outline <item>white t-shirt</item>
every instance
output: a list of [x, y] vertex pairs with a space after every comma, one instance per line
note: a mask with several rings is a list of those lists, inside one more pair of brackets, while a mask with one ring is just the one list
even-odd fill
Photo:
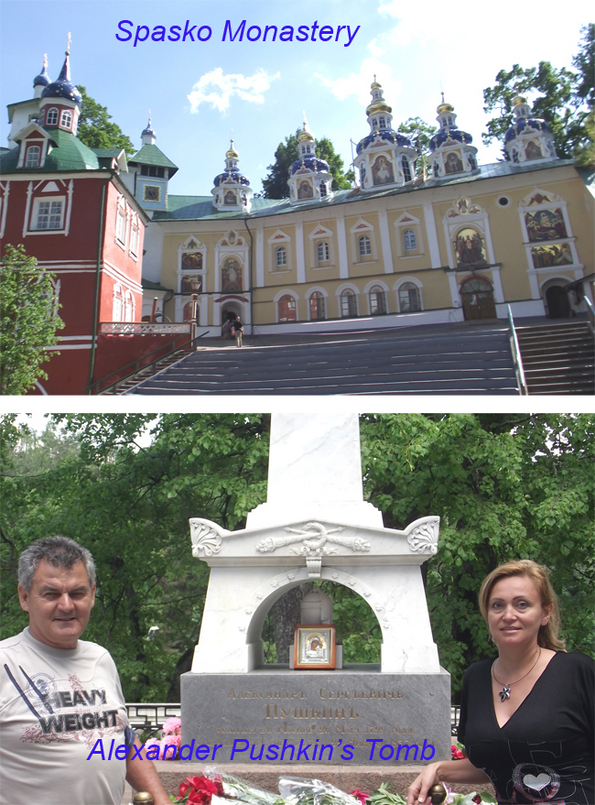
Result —
[[76, 649], [53, 648], [35, 639], [26, 628], [23, 632], [0, 642], [0, 805], [120, 805], [124, 787], [126, 761], [115, 757], [115, 748], [125, 744], [124, 730], [128, 724], [124, 700], [116, 667], [108, 651], [94, 643], [79, 640]]

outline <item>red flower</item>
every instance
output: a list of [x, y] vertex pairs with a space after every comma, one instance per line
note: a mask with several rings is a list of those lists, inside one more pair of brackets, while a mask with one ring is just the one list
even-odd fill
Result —
[[476, 796], [472, 798], [472, 801], [478, 805], [481, 805], [482, 798], [481, 797], [478, 793]]
[[464, 753], [455, 745], [451, 745], [451, 759], [455, 760], [456, 759], [462, 759], [466, 757]]
[[358, 789], [353, 790], [355, 791], [350, 792], [350, 796], [354, 797], [360, 801], [361, 805], [366, 805], [366, 802], [369, 797], [369, 795], [365, 793]]
[[198, 776], [187, 779], [181, 783], [179, 791], [180, 797], [184, 797], [188, 793], [187, 803], [190, 805], [210, 805], [212, 795], [216, 794], [220, 796], [224, 796], [223, 786], [219, 780], [212, 780], [203, 776]]

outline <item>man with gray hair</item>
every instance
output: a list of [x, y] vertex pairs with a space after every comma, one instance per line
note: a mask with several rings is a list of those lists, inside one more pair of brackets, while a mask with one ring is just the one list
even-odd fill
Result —
[[109, 652], [96, 644], [78, 639], [87, 625], [95, 598], [96, 571], [91, 553], [76, 542], [64, 537], [50, 537], [33, 542], [20, 556], [18, 593], [20, 605], [29, 614], [29, 626], [19, 634], [0, 642], [0, 763], [2, 770], [0, 805], [27, 805], [35, 801], [47, 805], [121, 805], [125, 777], [134, 788], [151, 792], [156, 805], [166, 805], [170, 802], [152, 762], [144, 758], [139, 744], [128, 724], [125, 704], [117, 671]]

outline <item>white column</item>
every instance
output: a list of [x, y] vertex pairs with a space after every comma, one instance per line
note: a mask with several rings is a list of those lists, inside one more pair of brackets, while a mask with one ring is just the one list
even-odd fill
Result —
[[441, 263], [436, 228], [435, 219], [431, 202], [426, 202], [424, 205], [424, 214], [429, 248], [430, 252], [431, 264], [433, 268], [437, 268], [441, 267]]
[[305, 269], [304, 242], [303, 223], [298, 221], [295, 226], [296, 250], [297, 274], [297, 283], [305, 283], [306, 280]]
[[339, 262], [340, 279], [345, 279], [349, 278], [349, 264], [346, 233], [345, 222], [343, 215], [337, 218], [337, 238]]
[[379, 210], [379, 221], [380, 237], [382, 248], [385, 273], [393, 273], [394, 269], [392, 257], [392, 252], [390, 240], [390, 235], [386, 210]]

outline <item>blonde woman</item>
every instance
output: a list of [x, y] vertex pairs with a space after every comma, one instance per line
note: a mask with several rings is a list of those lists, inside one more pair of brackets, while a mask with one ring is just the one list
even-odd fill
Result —
[[465, 745], [467, 759], [429, 764], [408, 789], [407, 805], [429, 804], [428, 792], [432, 785], [442, 782], [480, 786], [493, 783], [499, 805], [519, 804], [544, 805], [594, 805], [594, 744], [595, 662], [584, 654], [566, 653], [563, 642], [558, 638], [559, 616], [557, 600], [546, 569], [530, 560], [506, 562], [488, 575], [482, 584], [479, 596], [480, 609], [498, 651], [498, 657], [476, 663], [466, 671], [463, 683], [459, 740]]

